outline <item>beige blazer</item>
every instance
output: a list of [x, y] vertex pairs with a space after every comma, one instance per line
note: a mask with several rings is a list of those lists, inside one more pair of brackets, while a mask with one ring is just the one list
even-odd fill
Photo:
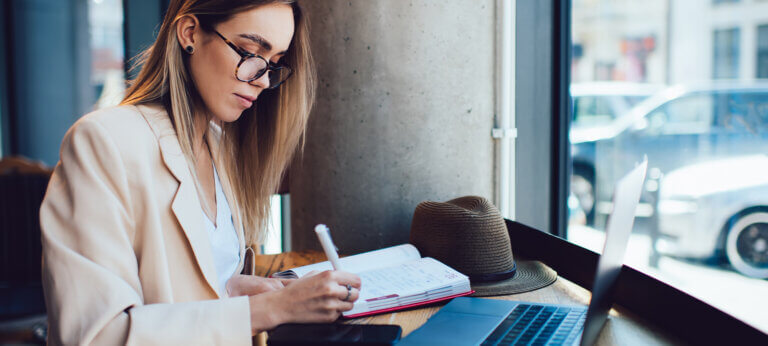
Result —
[[[90, 113], [79, 120], [67, 133], [62, 143], [60, 157], [48, 187], [40, 212], [43, 252], [43, 281], [49, 321], [48, 341], [52, 344], [133, 344], [137, 345], [220, 344], [234, 345], [251, 343], [249, 303], [247, 297], [222, 297], [216, 290], [217, 276], [195, 184], [167, 113], [161, 107], [139, 106], [120, 106]], [[237, 206], [229, 200], [240, 243], [240, 264], [238, 272], [242, 269], [245, 249], [243, 231]], [[220, 162], [217, 152], [220, 129], [212, 124], [208, 136], [215, 162]], [[222, 165], [217, 165], [225, 195], [233, 196]]]

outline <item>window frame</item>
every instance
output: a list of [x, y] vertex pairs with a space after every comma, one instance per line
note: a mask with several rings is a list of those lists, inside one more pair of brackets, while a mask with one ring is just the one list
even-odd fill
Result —
[[[546, 263], [562, 276], [587, 289], [591, 289], [599, 254], [567, 241], [567, 214], [566, 201], [572, 164], [568, 136], [572, 113], [570, 93], [571, 0], [538, 1], [534, 0], [516, 1], [515, 38], [516, 43], [515, 84], [527, 86], [515, 89], [515, 110], [518, 133], [517, 146], [524, 149], [517, 151], [515, 159], [516, 179], [516, 219], [507, 223], [516, 256], [539, 260]], [[628, 266], [623, 266], [614, 293], [614, 301], [665, 332], [693, 343], [732, 342], [731, 335], [739, 335], [739, 340], [765, 340], [768, 335], [746, 323], [681, 290]]]
[[[764, 78], [768, 78], [768, 59], [767, 57], [765, 61], [761, 60], [764, 53], [768, 57], [768, 23], [765, 23], [757, 25], [756, 30], [756, 36], [757, 44], [756, 46], [755, 77], [759, 79]], [[761, 62], [766, 62], [765, 70], [761, 70]], [[761, 46], [764, 41], [765, 39], [765, 47]], [[761, 75], [760, 72], [765, 72], [765, 75]]]

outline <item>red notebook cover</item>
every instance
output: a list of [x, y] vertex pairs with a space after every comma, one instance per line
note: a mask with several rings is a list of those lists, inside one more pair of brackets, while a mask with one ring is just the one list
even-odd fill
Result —
[[428, 304], [441, 301], [446, 300], [452, 299], [457, 297], [469, 295], [476, 291], [471, 290], [467, 292], [449, 296], [426, 301], [413, 303], [401, 306], [394, 307], [377, 310], [370, 311], [351, 315], [341, 317], [345, 319], [348, 319], [367, 316], [390, 312], [409, 308]]

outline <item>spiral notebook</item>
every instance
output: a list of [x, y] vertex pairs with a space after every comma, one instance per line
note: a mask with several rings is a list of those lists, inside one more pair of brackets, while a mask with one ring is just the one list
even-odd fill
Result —
[[[435, 259], [428, 257], [422, 258], [418, 250], [412, 244], [404, 244], [350, 256], [340, 259], [343, 270], [359, 275], [362, 283], [359, 297], [352, 310], [343, 313], [343, 317], [352, 318], [388, 312], [431, 303], [473, 293], [468, 277]], [[280, 278], [300, 278], [312, 271], [332, 270], [331, 264], [326, 261], [275, 273], [271, 277]]]

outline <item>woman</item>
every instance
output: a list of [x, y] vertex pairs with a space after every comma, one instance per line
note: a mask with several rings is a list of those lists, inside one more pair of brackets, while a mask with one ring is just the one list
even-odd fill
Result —
[[313, 98], [314, 84], [306, 21], [297, 2], [284, 0], [172, 0], [154, 45], [141, 57], [143, 67], [120, 106], [94, 112], [80, 119], [68, 132], [61, 146], [61, 159], [54, 172], [41, 211], [42, 238], [44, 254], [43, 276], [49, 319], [49, 341], [55, 344], [221, 344], [250, 343], [253, 334], [287, 322], [333, 321], [357, 299], [361, 279], [351, 273], [326, 272], [291, 282], [241, 275], [247, 245], [258, 244], [264, 232], [270, 195], [276, 191], [286, 166], [300, 142]]

